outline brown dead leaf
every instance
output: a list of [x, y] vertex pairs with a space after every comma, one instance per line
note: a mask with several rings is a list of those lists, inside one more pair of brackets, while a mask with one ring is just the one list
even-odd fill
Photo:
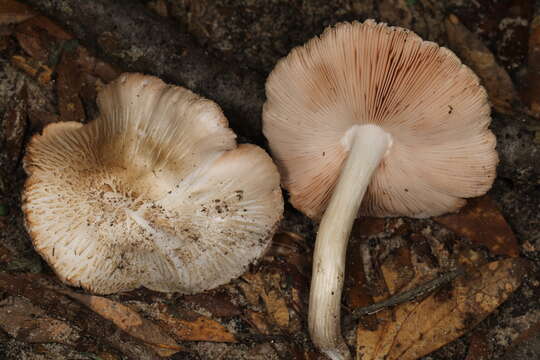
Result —
[[508, 114], [512, 113], [513, 109], [519, 102], [519, 98], [510, 77], [504, 68], [497, 63], [495, 57], [491, 52], [476, 35], [468, 30], [455, 15], [450, 15], [445, 21], [446, 29], [450, 46], [460, 57], [464, 63], [470, 67], [481, 78], [482, 82], [486, 89], [490, 100], [496, 110], [502, 113]]
[[10, 297], [0, 302], [0, 327], [6, 332], [12, 336], [20, 340], [31, 343], [40, 343], [53, 342], [71, 345], [79, 338], [78, 332], [65, 322], [47, 316], [46, 312], [40, 308], [35, 306], [27, 299], [20, 297]]
[[0, 272], [0, 288], [2, 293], [14, 297], [23, 296], [31, 301], [34, 305], [46, 310], [48, 316], [64, 320], [74, 328], [81, 330], [81, 337], [74, 346], [81, 351], [91, 350], [86, 346], [99, 347], [107, 350], [112, 347], [130, 359], [156, 360], [158, 356], [151, 346], [141, 342], [124, 332], [119, 330], [112, 322], [103, 321], [102, 317], [73, 299], [59, 293], [60, 286], [55, 278], [41, 274], [10, 274]]
[[90, 295], [81, 294], [71, 291], [64, 290], [60, 292], [76, 300], [89, 308], [104, 318], [113, 322], [119, 328], [134, 337], [153, 347], [160, 356], [171, 356], [182, 349], [161, 327], [144, 318], [138, 313], [127, 306], [103, 297]]
[[212, 319], [194, 312], [188, 314], [176, 313], [170, 308], [162, 304], [153, 304], [149, 313], [152, 318], [158, 321], [173, 334], [175, 335], [178, 340], [188, 341], [232, 342], [236, 342], [234, 335], [229, 332], [222, 324]]
[[468, 200], [468, 204], [459, 213], [446, 215], [434, 218], [434, 220], [459, 235], [467, 238], [476, 244], [486, 246], [494, 254], [515, 257], [519, 256], [519, 248], [516, 237], [506, 221], [500, 212], [495, 201], [486, 195], [482, 197]]
[[253, 306], [257, 306], [261, 299], [272, 324], [282, 329], [288, 328], [289, 324], [289, 311], [282, 292], [280, 288], [281, 278], [281, 274], [274, 272], [267, 272], [263, 273], [258, 273], [254, 274], [250, 273], [244, 275], [243, 278], [248, 282], [240, 285], [247, 299]]
[[384, 359], [389, 360], [413, 360], [425, 355], [456, 339], [465, 333], [488, 315], [514, 292], [521, 282], [525, 269], [525, 262], [519, 259], [512, 258], [489, 263], [479, 268], [477, 272], [458, 278], [448, 287], [444, 288], [422, 300], [402, 304], [397, 306], [392, 310], [386, 310], [376, 315], [380, 324], [374, 329], [366, 329], [361, 326], [357, 329], [357, 359], [366, 360]]
[[26, 5], [16, 1], [12, 0], [0, 0], [0, 25], [12, 24], [19, 23], [28, 19], [35, 16], [35, 12], [31, 8]]

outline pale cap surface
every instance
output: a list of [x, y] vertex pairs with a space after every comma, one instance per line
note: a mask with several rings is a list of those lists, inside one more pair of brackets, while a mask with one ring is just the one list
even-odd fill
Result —
[[262, 256], [282, 215], [283, 203], [277, 170], [271, 159], [262, 149], [252, 145], [236, 145], [235, 137], [218, 105], [183, 88], [167, 85], [157, 78], [138, 74], [124, 74], [101, 91], [98, 97], [100, 117], [86, 125], [72, 122], [50, 124], [41, 135], [32, 137], [23, 163], [28, 177], [23, 194], [23, 208], [27, 228], [35, 247], [63, 281], [100, 294], [131, 290], [143, 286], [153, 290], [169, 292], [193, 293], [216, 287], [242, 274], [250, 264]]

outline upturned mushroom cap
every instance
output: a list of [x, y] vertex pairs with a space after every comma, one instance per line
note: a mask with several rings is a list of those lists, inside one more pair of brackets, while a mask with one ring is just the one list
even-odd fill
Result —
[[40, 135], [32, 137], [23, 164], [29, 176], [23, 192], [23, 208], [27, 228], [35, 247], [64, 282], [98, 293], [110, 293], [130, 290], [143, 286], [153, 290], [168, 292], [194, 293], [219, 286], [240, 275], [265, 252], [283, 211], [283, 203], [277, 170], [270, 157], [261, 149], [252, 145], [236, 145], [235, 137], [218, 105], [183, 88], [167, 85], [157, 78], [138, 74], [121, 75], [97, 96], [101, 116], [87, 125], [71, 122], [50, 124]]
[[496, 139], [489, 129], [490, 109], [485, 91], [476, 75], [449, 50], [432, 42], [424, 41], [411, 31], [368, 20], [363, 23], [342, 23], [326, 30], [322, 35], [295, 49], [275, 67], [266, 83], [267, 100], [263, 113], [263, 130], [282, 175], [282, 184], [290, 193], [290, 202], [313, 219], [321, 216], [330, 198], [348, 149], [346, 132], [354, 125], [375, 124], [391, 135], [394, 142], [373, 176], [360, 210], [359, 215], [427, 217], [457, 210], [464, 204], [463, 198], [479, 196], [490, 188], [494, 179], [498, 157], [495, 149]]

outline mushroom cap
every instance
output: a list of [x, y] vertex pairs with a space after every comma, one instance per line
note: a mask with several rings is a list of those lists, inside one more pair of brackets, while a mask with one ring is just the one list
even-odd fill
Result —
[[344, 134], [354, 125], [376, 124], [392, 136], [392, 145], [373, 175], [358, 215], [428, 217], [459, 209], [466, 202], [463, 198], [479, 196], [490, 188], [495, 177], [498, 158], [495, 148], [496, 140], [489, 128], [490, 110], [486, 92], [476, 75], [449, 50], [432, 42], [425, 41], [409, 30], [368, 20], [363, 23], [341, 23], [329, 28], [320, 36], [293, 50], [277, 64], [266, 82], [267, 99], [263, 111], [263, 130], [282, 176], [282, 185], [289, 191], [291, 203], [308, 216], [317, 219], [321, 217], [331, 196], [343, 163], [348, 153]]
[[36, 249], [64, 282], [103, 294], [130, 290], [143, 286], [153, 290], [168, 292], [195, 293], [221, 285], [242, 274], [250, 264], [262, 256], [268, 246], [283, 212], [283, 203], [277, 168], [264, 150], [253, 145], [236, 145], [235, 136], [221, 110], [216, 104], [181, 87], [167, 85], [157, 78], [138, 74], [124, 74], [101, 91], [98, 96], [99, 118], [85, 125], [73, 122], [54, 123], [45, 128], [42, 135], [36, 135], [31, 140], [24, 159], [24, 168], [29, 175], [23, 193], [23, 209], [27, 228]]

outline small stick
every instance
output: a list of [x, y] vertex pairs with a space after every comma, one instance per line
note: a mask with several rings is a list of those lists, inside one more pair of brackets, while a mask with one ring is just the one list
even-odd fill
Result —
[[465, 272], [463, 268], [457, 268], [457, 269], [444, 274], [417, 287], [412, 289], [395, 295], [386, 300], [364, 307], [356, 309], [352, 311], [352, 318], [356, 320], [365, 315], [376, 313], [386, 308], [404, 303], [415, 299], [442, 286], [447, 283], [452, 281], [459, 276], [463, 275]]

